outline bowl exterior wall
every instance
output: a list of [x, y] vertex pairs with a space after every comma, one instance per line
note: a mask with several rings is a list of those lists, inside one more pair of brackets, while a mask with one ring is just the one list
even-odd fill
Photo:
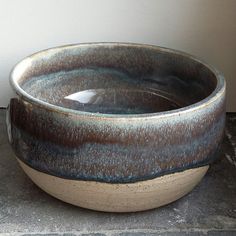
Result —
[[24, 163], [30, 167], [41, 172], [66, 179], [79, 180], [88, 180], [111, 183], [130, 183], [142, 180], [152, 179], [160, 176], [193, 168], [207, 165], [215, 159], [224, 133], [225, 119], [225, 91], [218, 94], [213, 101], [191, 109], [182, 109], [174, 113], [167, 113], [160, 116], [151, 115], [139, 117], [130, 117], [124, 118], [116, 117], [98, 116], [91, 114], [80, 114], [54, 111], [53, 109], [34, 104], [19, 97], [13, 98], [10, 102], [8, 109], [7, 122], [9, 140], [17, 157]]

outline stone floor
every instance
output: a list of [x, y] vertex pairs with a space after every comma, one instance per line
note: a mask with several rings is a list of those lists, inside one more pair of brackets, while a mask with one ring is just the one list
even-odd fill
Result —
[[217, 236], [236, 235], [236, 114], [227, 114], [227, 122], [226, 134], [222, 149], [222, 158], [213, 164], [203, 180], [190, 194], [175, 202], [161, 208], [144, 212], [127, 214], [117, 214], [97, 212], [76, 207], [62, 202], [46, 194], [32, 183], [19, 167], [15, 159], [7, 140], [5, 122], [5, 110], [1, 108], [0, 113], [0, 235], [62, 235], [66, 236], [79, 235], [87, 236], [91, 235], [96, 236], [137, 236], [146, 235], [150, 236], [159, 235], [163, 236], [186, 235], [196, 236], [200, 235]]

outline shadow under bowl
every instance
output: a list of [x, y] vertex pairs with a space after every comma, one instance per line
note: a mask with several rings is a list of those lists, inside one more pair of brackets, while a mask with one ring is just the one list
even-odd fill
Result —
[[11, 84], [17, 95], [10, 102], [7, 115], [7, 123], [9, 140], [23, 169], [36, 184], [50, 194], [64, 201], [87, 208], [104, 211], [128, 212], [150, 209], [169, 203], [181, 197], [191, 190], [205, 174], [209, 165], [216, 157], [223, 135], [225, 119], [225, 83], [223, 78], [214, 68], [187, 54], [172, 50], [155, 46], [125, 43], [91, 43], [58, 47], [40, 52], [26, 58], [16, 65], [11, 74]]

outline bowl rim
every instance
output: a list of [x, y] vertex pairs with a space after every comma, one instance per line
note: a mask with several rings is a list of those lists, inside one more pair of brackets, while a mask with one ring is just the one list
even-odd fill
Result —
[[[69, 115], [78, 115], [86, 117], [97, 117], [110, 119], [111, 118], [132, 118], [136, 119], [139, 118], [143, 119], [148, 118], [159, 118], [168, 116], [179, 115], [188, 112], [192, 112], [210, 105], [225, 94], [226, 86], [225, 80], [223, 75], [213, 66], [199, 58], [187, 53], [177, 50], [155, 45], [145, 44], [126, 42], [90, 42], [88, 43], [83, 43], [71, 44], [53, 47], [41, 50], [28, 56], [24, 58], [15, 65], [12, 69], [10, 73], [10, 84], [13, 89], [19, 97], [28, 102], [35, 105], [46, 109], [52, 111]], [[215, 76], [217, 83], [215, 88], [210, 95], [199, 101], [190, 105], [175, 109], [166, 111], [149, 113], [137, 114], [116, 114], [96, 113], [90, 112], [71, 109], [56, 105], [50, 103], [36, 98], [27, 93], [24, 89], [22, 89], [17, 81], [21, 77], [16, 75], [15, 75], [17, 70], [23, 69], [25, 65], [28, 60], [32, 60], [38, 56], [44, 54], [49, 55], [54, 52], [59, 51], [66, 49], [71, 49], [79, 47], [88, 47], [107, 46], [119, 46], [140, 47], [173, 54], [179, 55], [189, 59], [197, 62], [201, 64], [210, 70]]]

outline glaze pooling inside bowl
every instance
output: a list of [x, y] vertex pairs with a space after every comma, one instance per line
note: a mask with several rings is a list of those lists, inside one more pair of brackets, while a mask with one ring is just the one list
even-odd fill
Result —
[[200, 101], [210, 95], [216, 87], [215, 75], [206, 67], [196, 61], [190, 61], [181, 55], [152, 50], [148, 48], [143, 48], [128, 46], [120, 46], [118, 45], [111, 47], [104, 45], [90, 47], [88, 46], [75, 48], [70, 50], [66, 49], [60, 51], [47, 57], [39, 54], [34, 60], [34, 64], [31, 64], [31, 70], [26, 70], [21, 78], [20, 85], [27, 93], [36, 98], [54, 105], [71, 109], [97, 113], [112, 114], [137, 114], [152, 113], [171, 110], [187, 106]]
[[118, 71], [109, 69], [103, 69], [83, 69], [67, 72], [54, 73], [47, 76], [43, 76], [35, 77], [25, 83], [23, 87], [28, 93], [37, 98], [46, 102], [56, 105], [76, 110], [91, 112], [111, 114], [138, 114], [151, 113], [170, 110], [179, 108], [183, 104], [179, 104], [166, 94], [161, 91], [153, 90], [151, 86], [149, 88], [150, 82], [136, 80], [128, 77], [127, 75]]
[[109, 114], [138, 114], [151, 113], [163, 111], [170, 110], [178, 108], [178, 105], [172, 101], [171, 101], [166, 98], [154, 93], [147, 91], [143, 90], [127, 89], [92, 89], [88, 90], [84, 90], [70, 95], [65, 97], [62, 101], [63, 107], [90, 112], [93, 112]]

